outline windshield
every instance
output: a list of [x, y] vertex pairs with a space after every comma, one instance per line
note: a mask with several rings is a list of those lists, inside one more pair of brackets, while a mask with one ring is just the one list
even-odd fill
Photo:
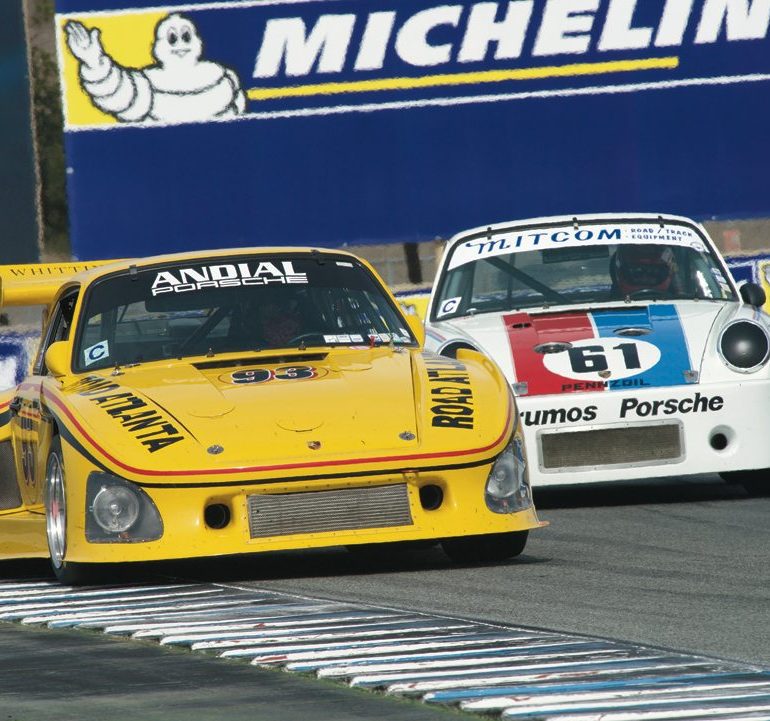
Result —
[[220, 257], [128, 271], [98, 281], [89, 289], [84, 302], [75, 350], [74, 368], [79, 371], [188, 356], [316, 346], [398, 344], [416, 343], [397, 310], [370, 272], [352, 257], [323, 254], [286, 254]]
[[466, 241], [454, 246], [447, 261], [431, 316], [433, 321], [474, 314], [558, 305], [580, 305], [619, 301], [645, 301], [686, 299], [735, 300], [735, 295], [716, 256], [693, 227], [666, 225], [621, 224], [550, 227], [546, 229], [521, 227]]

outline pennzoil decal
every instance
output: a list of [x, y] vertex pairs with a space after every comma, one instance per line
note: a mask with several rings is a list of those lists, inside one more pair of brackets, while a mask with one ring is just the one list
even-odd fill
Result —
[[474, 429], [474, 404], [470, 378], [465, 365], [454, 359], [432, 355], [424, 358], [430, 384], [432, 424], [434, 427], [447, 428]]
[[763, 79], [757, 66], [746, 61], [732, 76], [718, 76], [719, 48], [724, 44], [737, 47], [765, 39], [770, 21], [766, 0], [660, 0], [655, 3], [638, 0], [524, 0], [481, 2], [462, 0], [447, 4], [406, 1], [376, 6], [356, 0], [284, 0], [227, 0], [192, 5], [61, 14], [56, 17], [57, 39], [65, 101], [66, 129], [113, 127], [123, 124], [168, 124], [279, 117], [494, 102], [523, 99], [535, 93], [543, 97], [640, 91], [683, 86], [745, 83]]
[[97, 376], [89, 376], [82, 380], [75, 389], [78, 394], [89, 399], [134, 436], [151, 454], [183, 440], [184, 437], [176, 426], [165, 416], [154, 408], [150, 407], [148, 403], [129, 391], [123, 391], [118, 384]]

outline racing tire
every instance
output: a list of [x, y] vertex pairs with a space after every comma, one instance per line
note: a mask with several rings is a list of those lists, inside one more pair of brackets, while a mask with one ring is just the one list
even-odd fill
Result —
[[528, 536], [528, 530], [514, 532], [473, 536], [450, 538], [444, 539], [441, 544], [445, 553], [454, 563], [465, 564], [503, 561], [520, 555], [525, 548]]
[[44, 483], [44, 494], [46, 534], [52, 570], [59, 582], [66, 585], [83, 585], [93, 580], [95, 570], [91, 565], [74, 563], [66, 561], [67, 527], [66, 494], [63, 454], [59, 436], [54, 436], [51, 445], [46, 464], [46, 471]]
[[725, 481], [731, 483], [737, 483], [743, 486], [749, 496], [756, 497], [765, 497], [770, 496], [770, 469], [761, 469], [759, 470], [741, 471], [723, 472], [718, 475]]

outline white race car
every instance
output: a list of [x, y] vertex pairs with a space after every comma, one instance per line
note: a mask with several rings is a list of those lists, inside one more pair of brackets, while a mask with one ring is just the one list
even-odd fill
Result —
[[759, 310], [766, 298], [761, 287], [750, 282], [738, 288], [704, 227], [686, 218], [645, 214], [607, 214], [525, 220], [467, 230], [448, 243], [433, 288], [426, 318], [427, 348], [452, 358], [460, 348], [475, 348], [498, 363], [515, 392], [524, 424], [531, 482], [536, 486], [571, 484], [717, 472], [755, 491], [770, 490], [770, 317]]

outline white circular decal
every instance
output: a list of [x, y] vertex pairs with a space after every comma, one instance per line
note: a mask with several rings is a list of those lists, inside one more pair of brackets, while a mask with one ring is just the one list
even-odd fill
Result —
[[653, 368], [661, 360], [661, 352], [656, 346], [649, 342], [626, 338], [610, 338], [588, 339], [573, 342], [571, 348], [555, 353], [546, 353], [543, 358], [544, 366], [553, 373], [562, 377], [578, 380], [595, 381], [626, 378], [640, 374]]

